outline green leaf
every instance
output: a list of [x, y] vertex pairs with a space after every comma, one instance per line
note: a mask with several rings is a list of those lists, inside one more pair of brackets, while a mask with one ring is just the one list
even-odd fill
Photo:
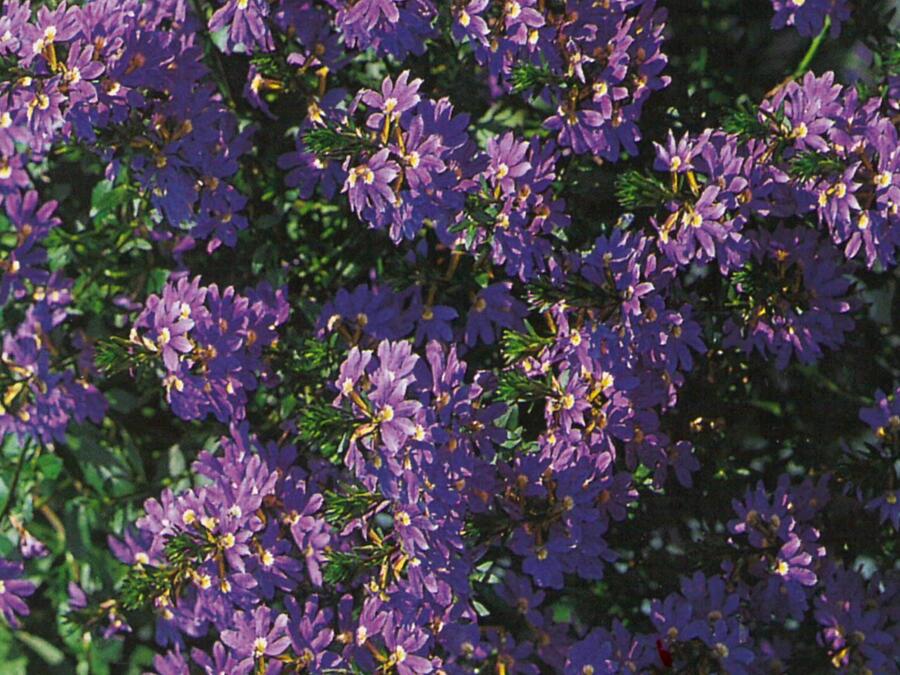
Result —
[[660, 179], [653, 175], [645, 174], [635, 170], [631, 170], [624, 173], [616, 179], [616, 196], [621, 206], [626, 209], [647, 208], [658, 208], [676, 196]]
[[45, 479], [50, 480], [56, 479], [59, 475], [63, 466], [63, 462], [61, 458], [56, 455], [50, 454], [44, 454], [37, 460], [38, 469]]
[[[58, 648], [43, 638], [20, 629], [13, 634], [17, 639], [27, 646], [45, 661], [48, 665], [55, 666], [61, 664], [65, 657], [64, 653]], [[5, 664], [2, 672], [7, 672]]]
[[187, 464], [183, 453], [178, 445], [173, 445], [168, 452], [168, 469], [170, 477], [179, 477], [185, 472]]

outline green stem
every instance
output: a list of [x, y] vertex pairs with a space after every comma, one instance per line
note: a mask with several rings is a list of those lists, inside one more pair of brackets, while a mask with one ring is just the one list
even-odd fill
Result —
[[0, 526], [9, 512], [15, 499], [15, 494], [26, 459], [30, 452], [31, 448], [31, 444], [26, 442], [19, 457], [14, 476], [9, 489], [9, 493], [5, 504], [0, 515]]
[[814, 38], [800, 63], [792, 74], [791, 79], [796, 79], [805, 74], [816, 55], [821, 45], [824, 41], [831, 26], [831, 20], [830, 16], [826, 16], [823, 27], [819, 34]]

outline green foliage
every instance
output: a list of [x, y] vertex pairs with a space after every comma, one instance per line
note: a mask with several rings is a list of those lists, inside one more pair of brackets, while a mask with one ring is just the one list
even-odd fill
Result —
[[792, 157], [790, 163], [791, 176], [805, 180], [824, 177], [844, 172], [845, 168], [843, 164], [838, 158], [813, 151], [804, 151]]
[[303, 136], [303, 142], [310, 151], [322, 159], [342, 159], [374, 147], [372, 141], [364, 135], [362, 131], [358, 130], [354, 133], [342, 132], [325, 127], [309, 129]]
[[323, 401], [310, 401], [301, 407], [299, 414], [299, 439], [303, 444], [315, 449], [332, 462], [337, 464], [343, 461], [343, 450], [353, 430], [352, 424], [353, 420], [348, 418], [346, 412]]
[[656, 175], [635, 170], [622, 172], [616, 179], [616, 196], [622, 208], [629, 210], [640, 208], [658, 208], [676, 196]]
[[518, 94], [530, 90], [537, 89], [545, 85], [556, 83], [557, 78], [546, 65], [540, 67], [529, 63], [519, 63], [514, 66], [512, 70], [511, 79], [514, 93]]
[[745, 98], [741, 98], [730, 112], [723, 117], [722, 126], [724, 131], [738, 135], [745, 139], [755, 138], [760, 139], [767, 137], [769, 132], [769, 127], [761, 121], [758, 106]]
[[[159, 215], [136, 180], [123, 168], [114, 182], [104, 178], [105, 163], [74, 144], [52, 152], [35, 172], [42, 200], [58, 199], [63, 223], [46, 241], [50, 268], [76, 280], [72, 291], [78, 334], [93, 351], [110, 410], [103, 425], [73, 425], [62, 442], [23, 446], [10, 434], [0, 448], [0, 556], [14, 556], [19, 537], [11, 516], [47, 544], [51, 554], [31, 567], [38, 586], [27, 631], [0, 630], [0, 673], [141, 673], [149, 669], [155, 651], [153, 602], [189, 582], [196, 563], [217, 554], [214, 540], [183, 532], [166, 543], [170, 566], [122, 566], [108, 550], [107, 535], [122, 536], [148, 499], [167, 487], [187, 487], [193, 459], [225, 432], [215, 420], [187, 424], [171, 416], [153, 367], [153, 353], [127, 338], [130, 320], [124, 307], [161, 291], [171, 268], [174, 241], [159, 237]], [[222, 247], [210, 255], [201, 247], [182, 255], [184, 267], [221, 286], [288, 285], [292, 302], [301, 304], [269, 358], [275, 375], [290, 374], [250, 403], [249, 420], [262, 437], [295, 441], [299, 452], [341, 463], [357, 422], [330, 405], [335, 393], [319, 386], [333, 380], [346, 343], [337, 337], [324, 341], [308, 337], [320, 308], [340, 288], [368, 282], [370, 270], [407, 275], [400, 251], [381, 234], [364, 230], [341, 200], [301, 199], [296, 189], [287, 189], [276, 159], [293, 148], [297, 119], [319, 81], [272, 55], [254, 55], [251, 62], [282, 88], [267, 90], [275, 120], [250, 107], [240, 96], [251, 57], [220, 54], [209, 35], [201, 34], [203, 58], [242, 125], [255, 125], [254, 148], [242, 165], [239, 180], [251, 226], [240, 234], [237, 248]], [[645, 536], [677, 509], [694, 514], [703, 528], [710, 504], [730, 504], [729, 477], [748, 465], [760, 479], [771, 479], [777, 451], [798, 471], [819, 472], [830, 441], [854, 426], [862, 397], [886, 385], [882, 372], [900, 372], [899, 347], [884, 336], [896, 332], [892, 285], [882, 287], [871, 312], [887, 309], [879, 324], [861, 326], [848, 349], [813, 369], [796, 368], [787, 377], [743, 366], [713, 341], [710, 362], [691, 376], [691, 396], [679, 401], [677, 436], [690, 437], [704, 457], [695, 492], [674, 488], [631, 517], [635, 526], [620, 529], [614, 547], [632, 553], [648, 571], [625, 582], [616, 574], [553, 607], [557, 617], [588, 616], [615, 614], [627, 623], [644, 617], [629, 615], [627, 599], [668, 591], [649, 585], [655, 571], [677, 569], [685, 563], [672, 548], [650, 546]], [[566, 233], [575, 246], [610, 230], [624, 209], [654, 209], [677, 196], [665, 180], [647, 170], [652, 160], [650, 141], [662, 141], [668, 128], [691, 132], [719, 124], [746, 138], [763, 138], [773, 127], [788, 135], [782, 110], [760, 120], [756, 103], [800, 63], [809, 44], [769, 29], [768, 3], [737, 0], [669, 0], [671, 37], [665, 44], [673, 85], [644, 109], [642, 155], [614, 168], [571, 156], [561, 163], [557, 187], [575, 224]], [[489, 101], [481, 73], [468, 51], [429, 49], [427, 55], [398, 65], [365, 53], [329, 78], [328, 88], [380, 78], [409, 66], [434, 98], [450, 94], [456, 108], [477, 120], [477, 141], [507, 130], [552, 137], [542, 124], [549, 111], [514, 96]], [[505, 331], [500, 341], [506, 369], [493, 396], [510, 404], [502, 425], [508, 435], [503, 452], [527, 452], [533, 446], [528, 425], [554, 387], [546, 377], [526, 377], [517, 365], [540, 352], [555, 331], [528, 324], [523, 332]], [[815, 58], [816, 71], [848, 64], [855, 38], [864, 37], [875, 49], [875, 73], [900, 75], [900, 47], [877, 3], [855, 2], [854, 19], [839, 41], [826, 41]], [[331, 551], [323, 570], [326, 584], [334, 584], [374, 570], [386, 581], [396, 572], [382, 565], [392, 551], [375, 543], [355, 552]], [[531, 308], [543, 313], [560, 300], [584, 309], [616, 305], [593, 284], [540, 282], [528, 287]], [[452, 283], [443, 280], [445, 267], [428, 270], [424, 284], [436, 287], [436, 302], [464, 298], [492, 281], [490, 259], [467, 261]], [[304, 145], [323, 160], [338, 161], [371, 145], [365, 129], [346, 134], [320, 126], [302, 133]], [[325, 516], [334, 526], [384, 505], [360, 486], [325, 494]], [[470, 239], [496, 222], [501, 208], [486, 185], [472, 197], [458, 232]], [[514, 91], [536, 93], [553, 79], [544, 65], [518, 64], [511, 71]], [[828, 176], [838, 169], [832, 158], [808, 152], [792, 159], [792, 174], [803, 179]], [[122, 640], [85, 639], [84, 634], [100, 627], [112, 609], [126, 613], [134, 630]], [[21, 375], [0, 364], [0, 402], [11, 411], [26, 392]], [[505, 522], [473, 518], [465, 530], [469, 542], [505, 534]], [[68, 613], [67, 584], [77, 581], [92, 599], [86, 611]], [[765, 298], [765, 284], [748, 269], [735, 280]], [[11, 58], [0, 59], [0, 79], [18, 77]], [[636, 489], [651, 489], [651, 471], [638, 467]], [[862, 542], [877, 540], [866, 523], [852, 523]], [[22, 318], [3, 309], [0, 322], [5, 330]], [[0, 214], [0, 242], [16, 238]], [[711, 300], [720, 307], [741, 300], [733, 295]], [[56, 334], [47, 336], [64, 353], [70, 347]], [[796, 387], [816, 394], [805, 398], [790, 396]], [[685, 525], [671, 532], [686, 539], [692, 534]], [[209, 16], [211, 3], [198, 3]]]
[[330, 490], [325, 492], [325, 503], [324, 516], [327, 522], [336, 527], [341, 528], [349, 521], [360, 517], [375, 507], [382, 500], [379, 496], [362, 487], [346, 486], [340, 493]]
[[512, 370], [503, 373], [499, 380], [497, 391], [497, 398], [508, 403], [519, 402], [529, 402], [542, 401], [553, 392], [549, 382], [544, 378], [531, 378], [520, 372]]
[[507, 366], [519, 362], [524, 356], [535, 356], [545, 347], [553, 344], [555, 338], [548, 336], [540, 336], [528, 322], [526, 322], [526, 332], [522, 333], [505, 329], [501, 338], [502, 355]]

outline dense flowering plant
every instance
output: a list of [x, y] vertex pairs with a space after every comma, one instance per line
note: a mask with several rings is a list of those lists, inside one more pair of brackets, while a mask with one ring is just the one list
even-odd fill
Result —
[[9, 0], [0, 6], [0, 668], [4, 672], [277, 675], [281, 673], [428, 674], [900, 674], [900, 381], [897, 252], [900, 242], [900, 38], [888, 0], [678, 0]]

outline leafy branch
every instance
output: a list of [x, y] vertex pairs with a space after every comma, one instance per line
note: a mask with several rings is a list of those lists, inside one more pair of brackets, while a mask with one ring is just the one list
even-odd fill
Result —
[[519, 361], [525, 356], [538, 354], [546, 346], [553, 344], [555, 338], [540, 336], [533, 328], [530, 323], [526, 322], [526, 332], [522, 333], [510, 330], [504, 331], [501, 340], [501, 344], [504, 361], [507, 365], [511, 365]]
[[375, 149], [375, 144], [358, 130], [352, 131], [339, 130], [326, 127], [309, 129], [303, 136], [303, 142], [307, 149], [321, 159], [341, 159]]
[[130, 568], [122, 583], [119, 595], [122, 607], [132, 612], [148, 606], [160, 597], [177, 597], [182, 586], [190, 579], [198, 561], [205, 561], [215, 553], [216, 542], [209, 537], [203, 539], [184, 531], [169, 538], [164, 547], [165, 556], [170, 564], [156, 567], [144, 565], [136, 565]]
[[328, 490], [324, 493], [325, 503], [324, 516], [326, 521], [333, 526], [341, 526], [352, 520], [362, 516], [376, 506], [379, 502], [383, 501], [380, 496], [364, 488], [356, 486], [346, 486], [343, 494]]
[[616, 196], [621, 206], [628, 210], [639, 208], [657, 208], [677, 196], [660, 179], [655, 176], [635, 170], [629, 170], [616, 179]]
[[511, 403], [525, 401], [541, 401], [552, 394], [552, 388], [546, 378], [538, 379], [530, 378], [520, 372], [511, 370], [500, 374], [497, 390], [498, 399]]
[[514, 66], [511, 74], [512, 92], [518, 94], [528, 90], [547, 85], [558, 83], [558, 79], [549, 69], [546, 65], [538, 66], [528, 63], [519, 63]]
[[842, 172], [845, 168], [844, 163], [835, 156], [814, 151], [803, 151], [790, 159], [790, 174], [794, 177], [805, 181], [811, 179]]
[[308, 445], [317, 448], [323, 456], [333, 463], [340, 463], [341, 459], [340, 454], [347, 437], [352, 433], [352, 419], [347, 412], [326, 402], [310, 402], [301, 409], [299, 416], [299, 440]]

